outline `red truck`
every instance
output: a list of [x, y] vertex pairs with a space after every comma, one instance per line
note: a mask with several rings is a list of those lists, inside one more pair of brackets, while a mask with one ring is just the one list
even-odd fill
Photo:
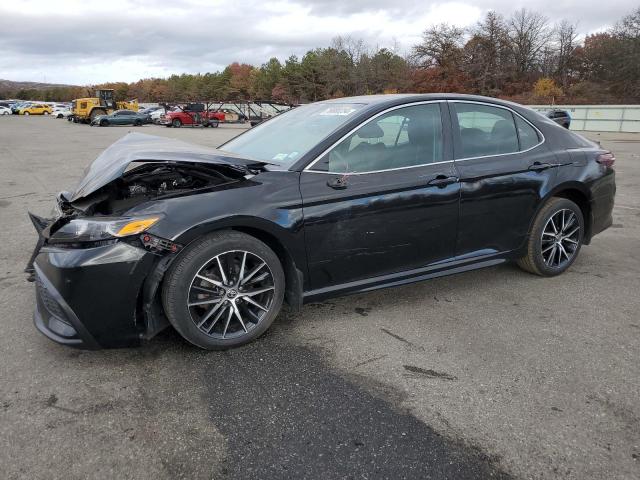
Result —
[[184, 107], [179, 107], [171, 111], [166, 112], [160, 119], [160, 123], [170, 127], [180, 127], [184, 125], [189, 126], [218, 127], [219, 123], [225, 120], [225, 112], [215, 111], [205, 109], [204, 104], [189, 104]]

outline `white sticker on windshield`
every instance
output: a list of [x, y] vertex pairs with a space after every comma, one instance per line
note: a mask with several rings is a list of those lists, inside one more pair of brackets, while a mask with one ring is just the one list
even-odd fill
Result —
[[319, 113], [319, 115], [332, 116], [345, 116], [353, 113], [356, 109], [350, 106], [346, 105], [336, 105], [334, 106], [329, 106], [324, 110]]
[[288, 154], [284, 153], [278, 153], [271, 159], [276, 161], [281, 160], [279, 161], [284, 160], [287, 158]]

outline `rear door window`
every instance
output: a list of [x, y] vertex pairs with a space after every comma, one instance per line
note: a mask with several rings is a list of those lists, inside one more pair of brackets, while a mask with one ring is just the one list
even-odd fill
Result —
[[468, 158], [511, 153], [519, 151], [518, 137], [514, 120], [511, 110], [481, 104], [452, 102], [453, 111], [457, 119], [461, 151], [457, 153], [456, 158]]

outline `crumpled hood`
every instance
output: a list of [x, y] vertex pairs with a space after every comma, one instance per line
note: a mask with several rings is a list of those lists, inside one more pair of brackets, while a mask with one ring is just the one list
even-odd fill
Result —
[[68, 201], [73, 202], [92, 193], [123, 175], [132, 162], [180, 162], [233, 165], [239, 167], [246, 167], [261, 168], [268, 163], [261, 162], [240, 157], [228, 152], [200, 146], [169, 138], [138, 133], [130, 133], [109, 147], [85, 169], [84, 176], [80, 181]]

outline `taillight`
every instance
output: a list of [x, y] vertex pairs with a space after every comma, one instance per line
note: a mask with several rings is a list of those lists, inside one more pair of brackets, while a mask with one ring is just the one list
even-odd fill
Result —
[[608, 153], [604, 153], [599, 155], [596, 159], [597, 163], [598, 163], [606, 167], [613, 167], [613, 166], [615, 162], [615, 157], [613, 153], [609, 152]]

